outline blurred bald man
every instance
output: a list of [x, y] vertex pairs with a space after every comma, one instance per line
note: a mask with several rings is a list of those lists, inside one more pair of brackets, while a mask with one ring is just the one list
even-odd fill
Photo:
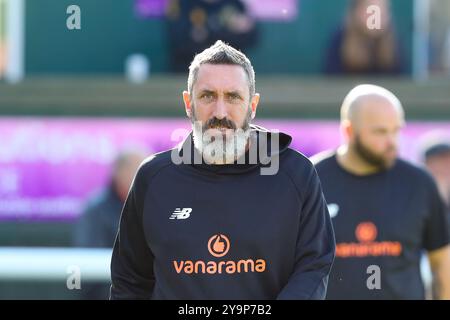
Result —
[[450, 240], [444, 205], [434, 181], [426, 171], [398, 158], [399, 133], [404, 124], [404, 112], [401, 104], [394, 94], [384, 88], [372, 85], [360, 85], [353, 89], [344, 100], [341, 110], [341, 129], [345, 142], [335, 151], [322, 153], [313, 157], [323, 188], [332, 218], [336, 236], [336, 258], [330, 276], [327, 299], [425, 299], [425, 293], [420, 271], [420, 261], [423, 250], [427, 252], [438, 292], [436, 297], [443, 299], [450, 299]]

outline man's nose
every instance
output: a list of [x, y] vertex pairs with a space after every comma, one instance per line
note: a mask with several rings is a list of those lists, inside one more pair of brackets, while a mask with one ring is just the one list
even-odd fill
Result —
[[214, 111], [214, 116], [218, 119], [220, 120], [221, 119], [227, 118], [228, 114], [227, 113], [227, 107], [223, 99], [222, 98], [218, 98], [216, 103]]

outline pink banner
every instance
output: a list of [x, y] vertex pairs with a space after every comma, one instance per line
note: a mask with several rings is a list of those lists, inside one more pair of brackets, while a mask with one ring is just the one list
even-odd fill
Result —
[[[141, 120], [137, 119], [55, 118], [0, 118], [0, 220], [12, 219], [27, 220], [50, 220], [73, 219], [79, 215], [86, 199], [90, 194], [105, 185], [108, 181], [112, 164], [119, 151], [131, 147], [145, 148], [149, 154], [171, 148], [177, 144], [190, 131], [190, 122], [186, 119], [157, 119]], [[294, 136], [292, 147], [309, 156], [324, 150], [337, 147], [340, 141], [338, 121], [294, 121], [271, 120], [255, 122], [269, 129], [276, 129]], [[450, 123], [422, 122], [408, 123], [402, 134], [401, 155], [414, 162], [418, 161], [419, 142], [426, 133], [438, 129], [450, 136]]]
[[[259, 20], [268, 21], [289, 21], [295, 19], [298, 14], [298, 5], [299, 0], [243, 0], [242, 2], [245, 4], [249, 14]], [[136, 0], [135, 5], [135, 9], [138, 15], [138, 16], [148, 18], [157, 18], [165, 16], [167, 8], [170, 4], [170, 0]]]
[[250, 14], [256, 18], [260, 20], [267, 21], [289, 21], [293, 20], [297, 17], [298, 13], [298, 5], [299, 0], [243, 0], [247, 7]]

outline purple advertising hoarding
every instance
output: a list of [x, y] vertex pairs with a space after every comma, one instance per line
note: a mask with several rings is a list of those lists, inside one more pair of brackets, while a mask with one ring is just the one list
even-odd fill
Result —
[[[295, 19], [298, 13], [298, 5], [299, 0], [243, 0], [242, 2], [244, 3], [250, 15], [259, 20], [268, 21], [289, 21]], [[136, 0], [135, 5], [135, 9], [138, 15], [139, 16], [145, 18], [159, 18], [165, 16], [167, 8], [170, 4], [171, 0]], [[181, 0], [173, 1], [173, 5], [177, 5], [176, 2]]]
[[[0, 220], [67, 220], [74, 219], [79, 215], [88, 196], [108, 182], [112, 163], [120, 150], [132, 147], [145, 148], [149, 154], [171, 148], [179, 143], [189, 131], [190, 123], [184, 119], [155, 119], [141, 120], [137, 119], [55, 118], [0, 118]], [[339, 126], [337, 121], [294, 121], [272, 120], [255, 122], [269, 129], [275, 129], [293, 135], [292, 147], [309, 156], [321, 151], [337, 147], [340, 141]], [[402, 134], [401, 153], [403, 157], [415, 162], [418, 160], [418, 142], [428, 132], [438, 129], [450, 136], [450, 123], [414, 122], [407, 125]]]

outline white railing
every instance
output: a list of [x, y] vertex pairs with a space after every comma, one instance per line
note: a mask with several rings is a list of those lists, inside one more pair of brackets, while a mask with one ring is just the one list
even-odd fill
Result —
[[[0, 247], [0, 281], [5, 280], [25, 280], [32, 281], [41, 280], [45, 281], [52, 280], [65, 280], [74, 272], [79, 271], [82, 281], [110, 281], [110, 264], [112, 249], [72, 248], [42, 248], [30, 247], [26, 248], [18, 247]], [[431, 271], [427, 259], [424, 255], [421, 261], [421, 273], [426, 287], [431, 286]]]
[[72, 248], [39, 248], [31, 247], [27, 248], [17, 247], [0, 247], [0, 280], [26, 280], [31, 281], [42, 280], [47, 281], [52, 280], [66, 280], [73, 272], [78, 272], [82, 281], [110, 281], [110, 264], [112, 249]]

